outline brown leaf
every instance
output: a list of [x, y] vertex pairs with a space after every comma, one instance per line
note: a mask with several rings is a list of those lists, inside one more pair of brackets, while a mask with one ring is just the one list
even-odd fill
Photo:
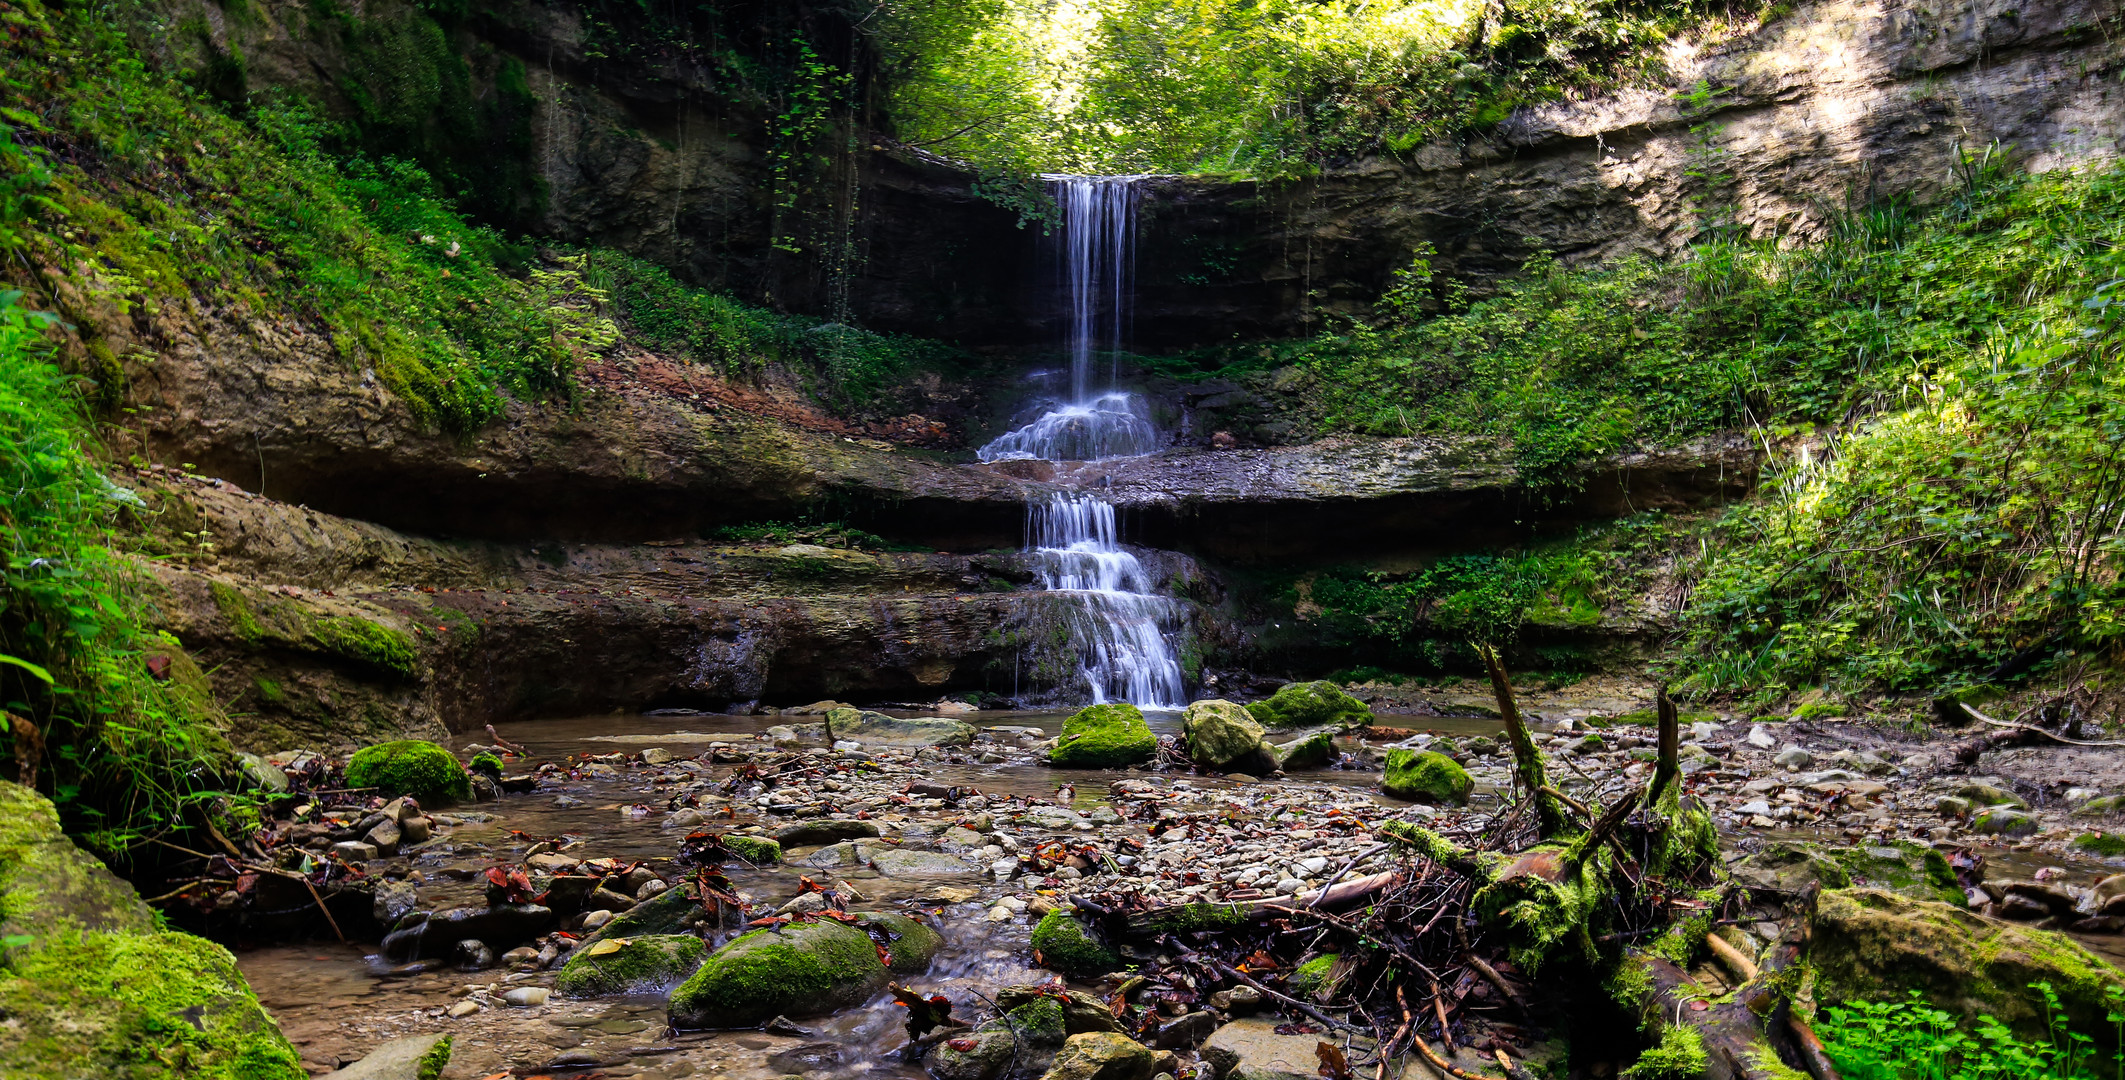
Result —
[[1351, 1076], [1350, 1066], [1346, 1055], [1342, 1049], [1326, 1041], [1317, 1041], [1316, 1052], [1319, 1062], [1318, 1075], [1334, 1080], [1348, 1080]]

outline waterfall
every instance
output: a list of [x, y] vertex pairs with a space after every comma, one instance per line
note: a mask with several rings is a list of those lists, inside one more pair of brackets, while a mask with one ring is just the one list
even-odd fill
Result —
[[[1069, 315], [1065, 343], [1070, 366], [1069, 397], [1045, 402], [1041, 416], [982, 447], [977, 456], [984, 462], [1019, 459], [1093, 461], [1142, 455], [1158, 449], [1159, 437], [1140, 398], [1116, 388], [1114, 357], [1121, 349], [1131, 298], [1138, 177], [1052, 177], [1050, 187], [1062, 211], [1062, 256]], [[1044, 590], [1065, 599], [1068, 639], [1093, 704], [1121, 701], [1152, 708], [1181, 708], [1186, 692], [1171, 640], [1180, 613], [1175, 601], [1151, 592], [1150, 575], [1137, 556], [1120, 546], [1115, 507], [1090, 493], [1068, 493], [1028, 506], [1027, 547]], [[1096, 378], [1100, 354], [1110, 357], [1105, 379]]]
[[1186, 703], [1182, 675], [1169, 639], [1179, 613], [1175, 601], [1152, 593], [1148, 572], [1136, 555], [1119, 546], [1115, 506], [1086, 493], [1065, 493], [1029, 507], [1027, 546], [1044, 590], [1072, 599], [1069, 633], [1094, 704], [1122, 701], [1153, 708], [1180, 708]]
[[[1142, 455], [1158, 448], [1159, 438], [1139, 397], [1114, 389], [1113, 355], [1120, 350], [1132, 295], [1138, 177], [1065, 177], [1051, 178], [1049, 187], [1062, 212], [1062, 258], [1068, 310], [1065, 345], [1069, 364], [1069, 397], [1051, 402], [1037, 419], [990, 442], [976, 453], [983, 462], [1019, 459], [1090, 461]], [[1096, 381], [1097, 360], [1103, 352], [1110, 359], [1106, 379]]]

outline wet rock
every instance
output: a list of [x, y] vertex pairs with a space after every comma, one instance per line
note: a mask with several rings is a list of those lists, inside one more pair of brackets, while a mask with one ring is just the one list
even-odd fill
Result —
[[635, 897], [637, 903], [648, 900], [670, 888], [669, 883], [657, 878], [653, 878], [643, 884], [636, 890]]
[[[1059, 1045], [1064, 1036], [1090, 1032], [1119, 1032], [1123, 1029], [1104, 1001], [1088, 993], [1071, 990], [1066, 992], [1067, 1000], [1060, 1002], [1062, 1030], [1053, 1040], [1053, 1045]], [[1026, 1007], [1053, 1000], [1044, 988], [1036, 986], [1007, 987], [997, 993], [997, 1007], [1016, 1017], [1025, 1014]]]
[[1208, 1011], [1194, 1011], [1162, 1024], [1157, 1028], [1153, 1044], [1157, 1049], [1192, 1050], [1211, 1035], [1218, 1026], [1218, 1018]]
[[1265, 764], [1263, 748], [1264, 729], [1243, 706], [1224, 700], [1206, 700], [1190, 703], [1183, 715], [1183, 726], [1190, 758], [1197, 766], [1217, 771], [1259, 769]]
[[403, 1036], [377, 1046], [358, 1061], [326, 1075], [333, 1080], [429, 1080], [440, 1075], [450, 1058], [451, 1050], [443, 1033]]
[[773, 837], [782, 847], [819, 846], [847, 840], [879, 837], [879, 827], [873, 822], [848, 819], [832, 819], [822, 818], [795, 823], [777, 830]]
[[609, 910], [600, 909], [589, 912], [584, 917], [580, 925], [580, 929], [591, 931], [599, 930], [611, 922], [615, 918], [615, 913]]
[[1970, 823], [1970, 828], [1977, 832], [2010, 837], [2031, 835], [2040, 829], [2041, 823], [2035, 816], [2024, 811], [2002, 807], [1978, 811]]
[[1990, 918], [1951, 905], [1916, 901], [1874, 890], [1830, 890], [1819, 896], [1810, 933], [1810, 962], [1816, 972], [1818, 1001], [1899, 1000], [1916, 989], [1938, 1007], [1967, 1018], [1991, 1014], [2029, 1038], [2046, 1039], [2046, 1001], [2029, 984], [2048, 981], [2058, 995], [2064, 1026], [2076, 1031], [2108, 1031], [2106, 990], [2117, 981], [2117, 970], [2066, 936]]
[[559, 992], [570, 997], [589, 997], [663, 990], [679, 984], [696, 971], [707, 958], [707, 949], [700, 939], [689, 935], [651, 935], [627, 939], [611, 938], [574, 950], [560, 971], [554, 988]]
[[401, 834], [400, 841], [401, 846], [411, 846], [427, 842], [432, 836], [432, 824], [430, 818], [416, 815], [403, 819], [399, 824]]
[[477, 939], [465, 939], [456, 942], [451, 951], [451, 960], [460, 970], [479, 971], [494, 967], [496, 962], [495, 952], [489, 945]]
[[257, 755], [239, 752], [235, 755], [243, 781], [249, 788], [276, 793], [283, 793], [289, 790], [290, 782], [286, 772]]
[[898, 915], [866, 915], [897, 935], [888, 947], [892, 968], [880, 959], [878, 949], [864, 930], [835, 921], [823, 920], [755, 931], [737, 938], [714, 953], [699, 970], [670, 995], [669, 1010], [673, 1024], [691, 1028], [749, 1026], [776, 1015], [815, 1016], [860, 1004], [883, 987], [893, 970], [921, 970], [942, 943], [936, 932]]
[[371, 827], [365, 835], [364, 840], [375, 847], [381, 855], [395, 854], [401, 840], [401, 830], [399, 824], [394, 820], [387, 818]]
[[606, 884], [602, 884], [591, 893], [586, 902], [586, 906], [596, 909], [623, 911], [634, 906], [636, 900]]
[[774, 915], [798, 915], [815, 913], [827, 909], [827, 900], [823, 894], [815, 891], [808, 891], [799, 894], [775, 909]]
[[1031, 942], [1039, 962], [1044, 966], [1068, 975], [1087, 976], [1103, 974], [1119, 967], [1121, 962], [1114, 952], [1102, 943], [1067, 909], [1056, 909], [1044, 916], [1032, 931]]
[[1070, 768], [1122, 768], [1147, 762], [1157, 753], [1157, 741], [1137, 707], [1128, 704], [1090, 705], [1067, 720], [1061, 735], [1047, 757], [1050, 765]]
[[481, 1005], [468, 998], [459, 1001], [450, 1006], [446, 1011], [446, 1015], [453, 1019], [460, 1019], [481, 1011]]
[[1861, 886], [1893, 892], [1908, 898], [1958, 904], [1962, 895], [1953, 872], [1939, 852], [1911, 841], [1887, 845], [1832, 846], [1798, 841], [1772, 841], [1729, 868], [1734, 881], [1750, 887], [1797, 895], [1812, 884], [1831, 890]]
[[380, 926], [392, 926], [418, 906], [416, 889], [412, 882], [384, 880], [374, 886], [371, 908], [372, 916]]
[[516, 1007], [536, 1007], [546, 1005], [552, 992], [547, 988], [539, 986], [519, 986], [506, 991], [500, 996], [506, 1004]]
[[1765, 725], [1759, 723], [1752, 726], [1745, 740], [1750, 746], [1763, 750], [1770, 750], [1776, 747], [1777, 741]]
[[888, 877], [934, 877], [979, 875], [982, 869], [955, 856], [938, 852], [918, 851], [889, 847], [870, 848], [869, 864]]
[[1069, 1036], [1044, 1075], [1044, 1080], [1150, 1080], [1155, 1055], [1150, 1049], [1122, 1034], [1114, 1032], [1092, 1032]]
[[1248, 705], [1246, 710], [1267, 730], [1287, 730], [1295, 728], [1324, 727], [1342, 729], [1372, 723], [1375, 719], [1371, 709], [1330, 681], [1285, 684], [1268, 699]]
[[2078, 904], [2078, 898], [2066, 890], [2046, 882], [2012, 879], [1985, 883], [1988, 893], [1995, 887], [2001, 889], [2007, 897], [2022, 897], [2042, 907], [2046, 914], [2063, 914], [2073, 912]]
[[[588, 875], [557, 873], [550, 881], [545, 895], [549, 906], [558, 913], [570, 915], [583, 910], [592, 893], [597, 887], [599, 879]], [[550, 856], [556, 860], [566, 860], [556, 864], [566, 868], [573, 868], [577, 861], [561, 856]], [[549, 857], [535, 855], [534, 860]]]
[[349, 840], [333, 844], [330, 850], [333, 855], [351, 862], [365, 862], [375, 860], [380, 853], [375, 845], [366, 842]]
[[[603, 925], [596, 928], [596, 934], [584, 940], [583, 944], [614, 937], [634, 937], [678, 933], [688, 928], [690, 919], [701, 909], [687, 888], [671, 888], [623, 912], [613, 913]], [[585, 929], [591, 929], [586, 919]]]
[[1431, 751], [1397, 749], [1387, 752], [1382, 783], [1382, 791], [1394, 797], [1444, 805], [1464, 805], [1473, 788], [1473, 780], [1464, 768], [1444, 755]]
[[386, 957], [395, 961], [448, 956], [458, 941], [475, 938], [497, 949], [507, 949], [548, 932], [556, 921], [552, 909], [541, 905], [525, 904], [503, 904], [485, 908], [466, 907], [430, 913], [420, 925], [392, 933], [384, 939], [383, 950]]
[[674, 760], [675, 755], [669, 750], [659, 747], [651, 747], [642, 751], [640, 757], [644, 764], [653, 766], [667, 764]]
[[1018, 1054], [1018, 1040], [1009, 1028], [989, 1029], [982, 1030], [936, 1044], [925, 1058], [924, 1069], [936, 1080], [1001, 1080]]
[[1220, 1080], [1318, 1080], [1319, 1060], [1314, 1050], [1321, 1038], [1315, 1035], [1279, 1035], [1276, 1020], [1263, 1018], [1235, 1020], [1218, 1029], [1202, 1047], [1201, 1057], [1215, 1069]]
[[1956, 790], [1955, 796], [1969, 800], [1977, 807], [1998, 807], [2003, 806], [2018, 810], [2027, 809], [2027, 804], [2011, 792], [1993, 785], [1980, 783], [1971, 783]]
[[540, 950], [531, 946], [520, 946], [504, 953], [500, 958], [500, 962], [513, 970], [534, 970], [540, 967]]
[[913, 718], [896, 718], [885, 714], [840, 707], [826, 714], [827, 729], [833, 739], [853, 740], [869, 745], [906, 746], [912, 747], [935, 746], [965, 747], [971, 744], [976, 731], [972, 726], [959, 721], [935, 717]]

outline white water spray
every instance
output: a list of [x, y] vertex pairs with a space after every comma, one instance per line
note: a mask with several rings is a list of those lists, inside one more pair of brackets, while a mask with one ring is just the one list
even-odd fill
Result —
[[[977, 453], [981, 460], [1097, 461], [1146, 454], [1158, 449], [1159, 436], [1138, 396], [1114, 388], [1113, 356], [1120, 350], [1131, 298], [1138, 177], [1059, 177], [1051, 188], [1062, 210], [1063, 257], [1070, 314], [1066, 343], [1070, 364], [1070, 397], [1051, 404], [1037, 419], [994, 440]], [[1185, 686], [1170, 640], [1180, 617], [1177, 603], [1151, 592], [1150, 576], [1139, 559], [1120, 545], [1115, 507], [1091, 494], [1074, 492], [1029, 507], [1027, 544], [1044, 589], [1068, 599], [1069, 639], [1093, 703], [1128, 702], [1144, 707], [1177, 709], [1185, 704]], [[1094, 389], [1097, 359], [1103, 351], [1111, 358], [1103, 388]]]

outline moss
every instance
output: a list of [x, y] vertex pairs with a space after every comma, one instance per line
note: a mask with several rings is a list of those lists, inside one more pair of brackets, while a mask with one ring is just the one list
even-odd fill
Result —
[[469, 801], [472, 796], [468, 776], [450, 752], [435, 743], [419, 740], [400, 740], [363, 748], [350, 759], [345, 771], [347, 785], [357, 788], [377, 788], [392, 796], [410, 795], [426, 804], [440, 805], [453, 801]]
[[2125, 855], [2125, 836], [2109, 833], [2095, 832], [2078, 836], [2071, 843], [2075, 849], [2102, 857], [2113, 857]]
[[886, 936], [887, 965], [891, 971], [901, 974], [918, 974], [925, 971], [943, 945], [942, 936], [932, 928], [905, 915], [894, 913], [865, 912], [856, 914], [873, 932], [882, 930]]
[[1632, 1080], [1697, 1080], [1705, 1075], [1708, 1059], [1701, 1034], [1693, 1028], [1676, 1024], [1665, 1027], [1657, 1045], [1644, 1051], [1633, 1065], [1623, 1071], [1621, 1075]]
[[2058, 994], [2063, 1023], [2075, 1031], [2109, 1033], [2107, 989], [2125, 982], [2124, 974], [2064, 935], [1981, 916], [1957, 905], [1915, 900], [1882, 890], [1826, 890], [1819, 896], [1810, 933], [1810, 957], [1817, 1001], [1900, 1000], [1910, 990], [1921, 992], [1936, 1006], [1965, 1017], [1992, 1015], [2027, 1037], [2047, 1039], [2045, 1001], [2029, 984], [2048, 982]]
[[697, 970], [707, 957], [707, 949], [701, 940], [690, 935], [656, 935], [628, 939], [615, 950], [592, 955], [596, 945], [578, 948], [563, 965], [556, 981], [556, 990], [565, 995], [575, 997], [614, 995], [651, 989], [662, 990], [680, 982]]
[[490, 751], [481, 751], [472, 758], [468, 767], [470, 772], [485, 774], [491, 778], [498, 779], [502, 776], [504, 769], [504, 762], [499, 756]]
[[691, 1028], [748, 1026], [779, 1015], [815, 1015], [858, 1004], [884, 984], [888, 971], [868, 933], [829, 919], [749, 932], [721, 948], [670, 996], [669, 1007], [673, 1024]]
[[135, 933], [67, 930], [10, 954], [7, 968], [0, 972], [0, 1011], [10, 1022], [0, 1026], [0, 1059], [8, 1062], [8, 1076], [28, 1078], [102, 1076], [137, 1078], [185, 1077], [236, 1080], [302, 1080], [306, 1075], [291, 1047], [245, 985], [228, 951], [210, 941], [177, 932]]
[[235, 637], [253, 647], [289, 649], [332, 656], [382, 670], [407, 679], [417, 678], [420, 672], [418, 650], [412, 638], [402, 631], [356, 615], [315, 613], [301, 601], [215, 581], [209, 584], [210, 595]]
[[1089, 976], [1112, 972], [1120, 967], [1121, 961], [1115, 953], [1093, 937], [1071, 913], [1057, 908], [1042, 918], [1031, 935], [1031, 943], [1041, 966], [1070, 975]]
[[1465, 805], [1473, 788], [1473, 780], [1465, 769], [1448, 757], [1437, 752], [1397, 749], [1388, 751], [1381, 789], [1387, 794], [1399, 798], [1451, 805]]
[[1648, 946], [1648, 951], [1686, 969], [1703, 959], [1708, 949], [1705, 940], [1716, 924], [1716, 913], [1708, 911], [1691, 916], [1671, 925]]
[[1048, 1048], [1059, 1047], [1067, 1038], [1065, 1011], [1061, 1003], [1052, 998], [1043, 996], [1011, 1009], [997, 1023], [1031, 1046]]
[[1602, 910], [1598, 903], [1606, 893], [1596, 869], [1602, 863], [1597, 859], [1576, 864], [1576, 872], [1566, 873], [1557, 881], [1548, 880], [1537, 868], [1540, 863], [1562, 860], [1570, 868], [1566, 850], [1552, 846], [1535, 848], [1523, 853], [1490, 884], [1478, 890], [1474, 898], [1475, 913], [1486, 928], [1504, 936], [1510, 959], [1531, 976], [1567, 946], [1583, 959], [1593, 959], [1592, 920]]
[[1287, 983], [1295, 995], [1306, 996], [1317, 994], [1327, 985], [1332, 968], [1339, 958], [1336, 954], [1325, 954], [1299, 965], [1291, 974]]
[[416, 1066], [416, 1080], [441, 1080], [442, 1075], [450, 1060], [454, 1042], [454, 1036], [445, 1035], [420, 1058]]
[[1369, 707], [1331, 682], [1317, 681], [1304, 683], [1291, 683], [1279, 688], [1270, 698], [1247, 706], [1249, 713], [1267, 729], [1278, 730], [1300, 727], [1328, 726], [1345, 727], [1371, 724], [1375, 718]]
[[1157, 741], [1137, 707], [1127, 704], [1109, 704], [1088, 707], [1073, 715], [1066, 723], [1057, 745], [1049, 754], [1049, 764], [1058, 767], [1083, 768], [1119, 768], [1148, 762], [1157, 753]]
[[765, 866], [779, 863], [784, 859], [781, 844], [773, 839], [738, 835], [727, 835], [722, 838], [725, 846], [740, 858], [755, 866]]
[[1191, 903], [1161, 909], [1145, 916], [1145, 926], [1152, 934], [1181, 933], [1230, 929], [1244, 925], [1248, 916], [1235, 906], [1201, 903]]
[[354, 616], [323, 616], [315, 620], [312, 633], [317, 642], [329, 652], [391, 671], [410, 678], [418, 675], [418, 652], [411, 637], [397, 629]]

